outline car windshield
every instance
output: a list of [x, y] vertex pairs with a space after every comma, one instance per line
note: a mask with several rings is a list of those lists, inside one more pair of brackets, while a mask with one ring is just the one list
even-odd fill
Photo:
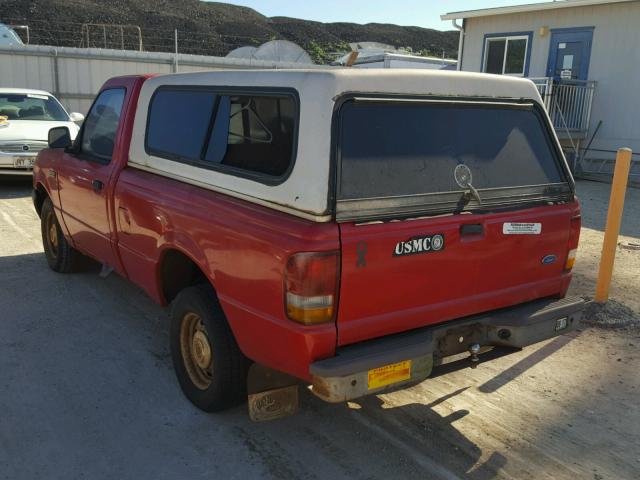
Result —
[[44, 121], [69, 121], [69, 117], [61, 105], [54, 97], [43, 94], [24, 94], [4, 93], [0, 92], [0, 117], [5, 117], [11, 121], [29, 120]]

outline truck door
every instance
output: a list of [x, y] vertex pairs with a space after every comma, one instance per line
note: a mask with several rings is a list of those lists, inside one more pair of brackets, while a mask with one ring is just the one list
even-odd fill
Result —
[[126, 93], [126, 88], [115, 87], [102, 90], [94, 102], [72, 149], [64, 154], [59, 170], [59, 191], [63, 218], [75, 246], [80, 250], [113, 267], [117, 267], [119, 263], [111, 243], [111, 230], [109, 216], [109, 192], [110, 180], [117, 168], [117, 162], [112, 162], [114, 147], [121, 133], [120, 120]]

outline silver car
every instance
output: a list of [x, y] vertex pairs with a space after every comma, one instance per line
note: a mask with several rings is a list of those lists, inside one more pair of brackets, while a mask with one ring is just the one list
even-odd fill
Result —
[[77, 135], [79, 128], [76, 122], [81, 122], [84, 118], [83, 114], [75, 113], [68, 114], [58, 100], [48, 92], [36, 90], [0, 88], [0, 175], [8, 174], [15, 175], [30, 175], [38, 152], [48, 146], [48, 133], [51, 128], [64, 126], [69, 129], [72, 139]]

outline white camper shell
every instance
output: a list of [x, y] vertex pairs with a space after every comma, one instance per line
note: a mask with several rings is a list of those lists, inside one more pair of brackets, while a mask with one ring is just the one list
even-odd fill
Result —
[[[570, 194], [573, 190], [572, 179], [536, 87], [528, 79], [453, 71], [397, 70], [315, 69], [311, 70], [242, 70], [162, 75], [145, 81], [140, 94], [130, 150], [129, 166], [244, 199], [317, 222], [354, 218], [353, 208], [369, 212], [368, 219], [403, 203], [406, 212], [427, 213], [433, 211], [422, 207], [426, 196], [412, 191], [390, 199], [368, 196], [359, 199], [355, 194], [336, 199], [335, 185], [340, 174], [333, 160], [339, 151], [338, 138], [350, 135], [339, 130], [337, 112], [346, 101], [432, 105], [478, 105], [490, 108], [534, 108], [538, 114], [550, 149], [567, 176], [564, 182], [544, 181], [545, 188], [535, 189], [527, 182], [499, 195], [499, 201], [512, 194], [530, 199]], [[264, 174], [248, 168], [224, 164], [225, 148], [242, 150], [245, 160], [267, 146], [274, 151], [291, 151], [290, 164], [273, 174]], [[210, 101], [209, 110], [224, 110], [228, 120], [222, 134], [217, 136], [218, 123], [204, 114], [194, 121], [200, 126], [185, 127], [186, 116], [201, 115], [195, 110]], [[289, 120], [272, 127], [262, 110], [274, 109]], [[274, 144], [282, 131], [291, 136], [291, 142], [283, 147]], [[377, 124], [369, 124], [365, 116], [364, 127], [375, 139]], [[488, 182], [485, 204], [491, 204], [491, 189], [496, 187]], [[205, 137], [210, 139], [204, 149], [199, 142]], [[269, 102], [265, 99], [274, 98], [273, 107], [265, 107]], [[469, 208], [481, 202], [471, 198]], [[519, 136], [515, 128], [509, 139]], [[234, 121], [241, 130], [234, 132]], [[483, 184], [477, 188], [483, 195]]]

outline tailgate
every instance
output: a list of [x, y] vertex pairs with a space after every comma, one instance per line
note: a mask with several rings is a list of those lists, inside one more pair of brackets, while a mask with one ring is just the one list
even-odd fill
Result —
[[[563, 270], [569, 237], [572, 210], [565, 205], [536, 208], [501, 214], [462, 215], [370, 224], [344, 223], [340, 225], [342, 248], [342, 268], [338, 322], [339, 345], [343, 345], [508, 306], [542, 297], [559, 294], [563, 287]], [[540, 234], [504, 234], [505, 224], [514, 224], [541, 224]]]

